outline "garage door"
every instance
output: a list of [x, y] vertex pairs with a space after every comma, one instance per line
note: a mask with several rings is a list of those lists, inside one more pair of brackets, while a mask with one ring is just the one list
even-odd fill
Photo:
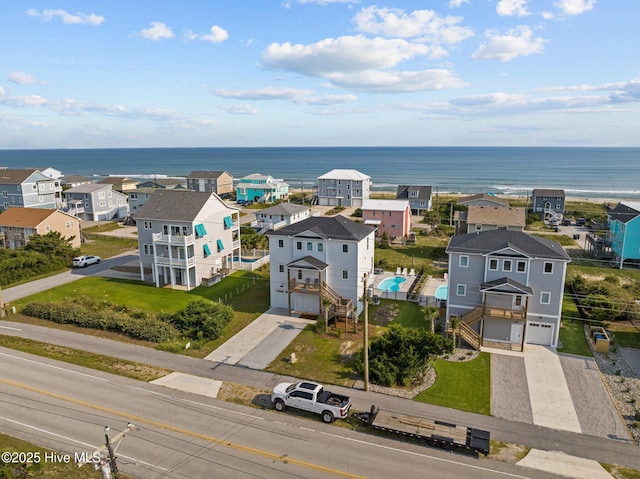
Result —
[[293, 294], [292, 297], [292, 310], [302, 313], [319, 314], [319, 301], [317, 296], [308, 294]]
[[530, 322], [527, 323], [526, 342], [530, 344], [551, 345], [553, 336], [553, 325], [544, 323]]

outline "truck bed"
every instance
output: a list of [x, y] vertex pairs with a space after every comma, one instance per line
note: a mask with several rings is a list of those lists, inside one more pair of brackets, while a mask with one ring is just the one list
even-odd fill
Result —
[[329, 391], [324, 390], [318, 398], [317, 402], [340, 408], [345, 407], [348, 403], [350, 398], [345, 396], [334, 394]]
[[366, 413], [355, 413], [354, 416], [376, 429], [414, 438], [425, 441], [432, 445], [448, 449], [457, 449], [471, 451], [488, 455], [490, 444], [490, 433], [482, 430], [461, 426], [446, 422], [381, 410], [372, 405], [371, 411]]

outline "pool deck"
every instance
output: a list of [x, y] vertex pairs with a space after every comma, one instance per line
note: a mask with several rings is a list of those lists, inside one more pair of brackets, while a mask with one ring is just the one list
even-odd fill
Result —
[[442, 278], [438, 278], [430, 277], [425, 282], [421, 290], [421, 294], [426, 296], [435, 297], [435, 292], [438, 287], [449, 284], [446, 280]]
[[416, 275], [408, 276], [410, 275], [396, 275], [392, 272], [384, 272], [382, 273], [373, 275], [374, 294], [377, 294], [382, 291], [378, 289], [378, 285], [384, 280], [390, 278], [401, 277], [407, 280], [399, 284], [399, 288], [398, 292], [402, 292], [406, 293], [412, 285]]

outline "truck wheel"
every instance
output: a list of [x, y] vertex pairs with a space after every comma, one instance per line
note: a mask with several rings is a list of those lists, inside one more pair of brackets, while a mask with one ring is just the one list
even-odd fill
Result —
[[329, 411], [324, 411], [322, 414], [322, 418], [325, 423], [331, 423], [334, 421], [334, 417], [333, 414]]
[[285, 409], [285, 403], [280, 399], [276, 399], [274, 403], [274, 406], [277, 411], [284, 411]]

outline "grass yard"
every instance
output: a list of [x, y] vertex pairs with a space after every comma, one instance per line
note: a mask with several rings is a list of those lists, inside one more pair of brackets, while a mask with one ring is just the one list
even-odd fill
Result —
[[593, 355], [587, 343], [584, 331], [584, 321], [579, 319], [563, 319], [559, 335], [560, 342], [562, 343], [562, 348], [558, 348], [559, 352], [570, 354], [592, 357]]
[[399, 267], [418, 270], [423, 267], [425, 268], [425, 274], [441, 274], [445, 271], [433, 266], [433, 261], [447, 261], [447, 256], [445, 250], [450, 237], [426, 236], [422, 236], [418, 235], [416, 239], [417, 243], [414, 245], [409, 245], [401, 247], [383, 248], [376, 247], [375, 252], [376, 264], [382, 264], [384, 268], [390, 271], [394, 271]]
[[97, 255], [103, 258], [107, 258], [121, 254], [130, 251], [138, 250], [138, 240], [131, 238], [123, 238], [99, 234], [91, 233], [87, 235], [90, 240], [82, 244], [80, 250], [82, 255]]
[[437, 359], [434, 365], [437, 375], [437, 380], [432, 387], [418, 395], [415, 400], [423, 402], [475, 413], [490, 415], [490, 394], [491, 388], [490, 369], [490, 353], [481, 353], [476, 359], [466, 362], [455, 362], [442, 359]]
[[614, 343], [620, 347], [633, 348], [640, 349], [640, 331], [634, 328], [625, 328], [625, 329], [609, 331], [613, 338]]
[[[424, 319], [424, 315], [419, 305], [415, 303], [404, 301], [398, 301], [386, 299], [380, 299], [380, 304], [376, 306], [372, 305], [369, 306], [369, 320], [370, 324], [380, 326], [389, 326], [390, 322], [409, 328], [422, 328], [429, 329], [429, 322]], [[359, 319], [363, 321], [363, 314]]]

